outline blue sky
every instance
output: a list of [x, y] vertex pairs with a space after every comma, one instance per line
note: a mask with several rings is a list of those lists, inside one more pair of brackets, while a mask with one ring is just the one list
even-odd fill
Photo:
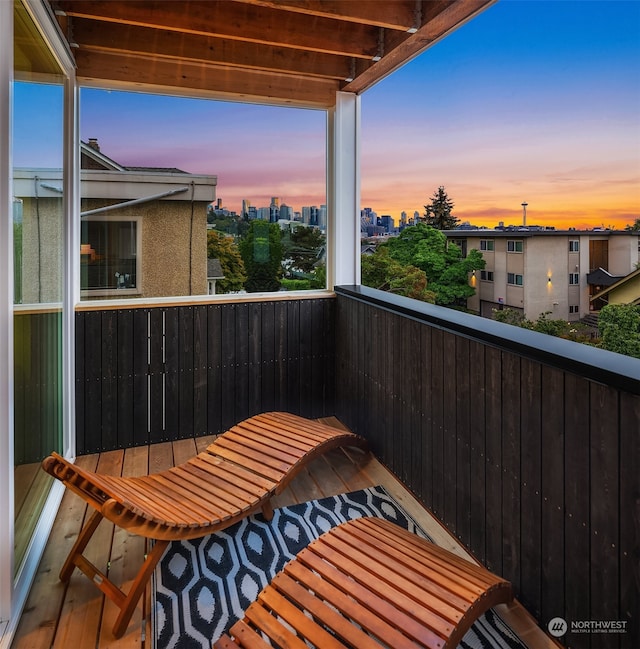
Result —
[[[605, 225], [622, 226], [640, 216], [640, 0], [502, 0], [362, 95], [362, 204], [398, 219], [401, 210], [420, 211], [441, 184], [455, 203], [455, 216], [479, 224], [519, 222], [522, 202], [528, 201], [528, 222], [583, 227]], [[325, 116], [323, 112], [84, 89], [81, 93], [81, 138], [97, 137], [105, 154], [126, 165], [176, 166], [190, 172], [218, 175], [218, 194], [227, 208], [239, 210], [243, 197], [260, 207], [273, 196], [294, 207], [325, 202]], [[43, 109], [43, 89], [35, 102], [29, 92], [16, 92], [16, 165], [48, 164], [42, 145], [52, 133], [51, 121], [60, 117]]]

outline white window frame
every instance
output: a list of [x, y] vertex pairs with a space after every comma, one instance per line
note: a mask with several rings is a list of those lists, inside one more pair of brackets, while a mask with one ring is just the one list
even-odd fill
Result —
[[569, 273], [569, 285], [574, 286], [579, 285], [580, 283], [580, 274], [576, 272], [572, 273]]
[[[64, 486], [56, 480], [52, 485], [30, 541], [27, 553], [15, 577], [14, 554], [14, 406], [13, 377], [14, 367], [13, 344], [13, 232], [8, 219], [0, 219], [0, 314], [0, 362], [3, 366], [0, 375], [0, 648], [9, 647], [42, 555], [64, 491]], [[37, 0], [21, 0], [66, 78], [63, 91], [63, 162], [66, 172], [64, 176], [63, 211], [65, 215], [62, 365], [63, 453], [68, 457], [75, 453], [74, 320], [75, 287], [78, 280], [77, 255], [72, 254], [78, 241], [76, 224], [79, 219], [79, 162], [77, 153], [79, 142], [77, 113], [78, 97], [73, 57], [47, 5]], [[13, 104], [13, 90], [14, 2], [0, 2], [0, 134], [0, 205], [5, 206], [0, 212], [11, 215], [13, 187], [12, 176], [13, 166], [11, 132]]]
[[[511, 286], [523, 286], [524, 284], [524, 278], [522, 274], [512, 273], [508, 273], [507, 276], [507, 284]], [[518, 283], [518, 278], [520, 278], [520, 283]], [[514, 279], [512, 280], [514, 281], [510, 281], [510, 278]]]
[[142, 294], [142, 229], [143, 225], [141, 216], [103, 215], [97, 215], [83, 217], [81, 222], [132, 222], [136, 223], [136, 285], [134, 288], [112, 289], [80, 289], [80, 295], [85, 301], [89, 298], [95, 297], [112, 296], [125, 298], [135, 296]]
[[570, 239], [569, 242], [569, 252], [572, 253], [578, 253], [580, 250], [579, 240], [575, 239]]
[[481, 239], [480, 242], [480, 251], [494, 252], [495, 248], [495, 241], [492, 239]]
[[488, 270], [481, 270], [480, 273], [480, 277], [481, 281], [485, 281], [492, 282], [494, 281], [494, 271]]

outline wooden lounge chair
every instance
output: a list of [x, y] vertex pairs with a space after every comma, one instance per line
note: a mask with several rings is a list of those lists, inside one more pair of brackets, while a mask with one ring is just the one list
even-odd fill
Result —
[[[121, 610], [113, 628], [116, 638], [122, 635], [154, 569], [170, 541], [197, 538], [225, 528], [260, 509], [268, 519], [274, 514], [269, 499], [281, 492], [305, 464], [322, 453], [339, 446], [365, 446], [364, 439], [346, 431], [287, 413], [273, 412], [251, 417], [221, 435], [203, 452], [186, 462], [167, 471], [141, 477], [113, 477], [83, 470], [55, 453], [42, 462], [43, 469], [62, 482], [96, 510], [85, 525], [60, 571], [60, 579], [67, 582], [76, 566], [104, 592]], [[103, 517], [122, 528], [155, 541], [127, 595], [81, 554]]]
[[342, 649], [356, 647], [360, 649], [380, 649], [380, 645], [394, 649], [439, 648], [455, 648], [476, 619], [491, 607], [512, 600], [512, 585], [483, 568], [469, 562], [383, 519], [361, 518], [340, 525], [327, 532], [303, 550], [278, 573], [247, 610], [245, 616], [214, 644], [214, 649], [266, 649], [273, 646], [282, 649]]

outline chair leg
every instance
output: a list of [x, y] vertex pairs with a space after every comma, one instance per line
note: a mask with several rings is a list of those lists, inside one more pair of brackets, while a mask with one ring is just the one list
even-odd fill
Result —
[[274, 513], [273, 507], [270, 499], [263, 504], [261, 508], [264, 518], [268, 521], [272, 520]]
[[149, 552], [126, 597], [121, 603], [116, 602], [121, 609], [121, 611], [113, 627], [113, 633], [116, 638], [121, 637], [129, 624], [130, 619], [143, 592], [157, 564], [169, 543], [169, 541], [162, 540], [155, 542], [151, 552]]
[[161, 558], [170, 541], [163, 540], [156, 541], [153, 547], [146, 557], [128, 593], [124, 593], [90, 562], [82, 554], [103, 517], [100, 512], [95, 511], [82, 529], [63, 566], [60, 573], [60, 579], [65, 582], [69, 580], [75, 567], [79, 568], [104, 594], [121, 609], [113, 628], [113, 634], [117, 639], [123, 635], [140, 598], [158, 562]]
[[81, 556], [86, 546], [97, 528], [103, 517], [100, 512], [95, 511], [92, 515], [81, 531], [66, 560], [60, 572], [59, 578], [64, 582], [69, 580], [74, 569], [77, 564], [77, 557]]

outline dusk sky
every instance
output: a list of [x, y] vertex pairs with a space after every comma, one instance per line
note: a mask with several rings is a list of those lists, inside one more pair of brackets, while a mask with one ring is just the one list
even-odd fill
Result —
[[[398, 220], [401, 211], [420, 213], [441, 184], [455, 204], [454, 216], [477, 225], [521, 223], [523, 201], [528, 202], [527, 223], [564, 227], [626, 226], [640, 216], [640, 1], [502, 0], [365, 93], [362, 99], [362, 204]], [[325, 113], [314, 111], [85, 89], [81, 91], [81, 139], [98, 138], [103, 153], [125, 165], [178, 167], [192, 173], [217, 175], [217, 194], [228, 209], [239, 211], [243, 197], [259, 208], [275, 196], [294, 208], [325, 203]], [[17, 91], [18, 115], [25, 123], [16, 130], [37, 140], [37, 129], [20, 108], [21, 95]], [[16, 165], [32, 165], [28, 144], [16, 140]]]

